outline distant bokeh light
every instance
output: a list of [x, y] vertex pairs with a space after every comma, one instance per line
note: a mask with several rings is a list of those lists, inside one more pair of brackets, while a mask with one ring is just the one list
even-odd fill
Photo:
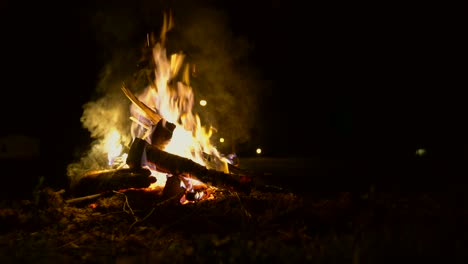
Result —
[[417, 157], [418, 156], [421, 157], [425, 155], [426, 155], [427, 152], [426, 149], [422, 148], [418, 149], [417, 149], [415, 153]]
[[207, 105], [207, 101], [205, 100], [200, 100], [200, 102], [199, 102], [201, 106], [206, 106]]
[[261, 148], [257, 148], [256, 151], [257, 154], [261, 154], [262, 153], [262, 149]]

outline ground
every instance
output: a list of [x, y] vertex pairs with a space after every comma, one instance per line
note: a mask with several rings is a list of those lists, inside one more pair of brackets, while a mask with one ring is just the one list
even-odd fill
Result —
[[0, 262], [5, 263], [47, 263], [51, 262], [74, 263], [295, 263], [382, 263], [400, 257], [413, 260], [430, 260], [434, 259], [460, 261], [466, 257], [466, 220], [468, 215], [466, 194], [461, 191], [446, 192], [428, 191], [396, 191], [379, 183], [367, 186], [365, 190], [351, 191], [304, 192], [264, 185], [260, 188], [255, 187], [249, 192], [239, 192], [219, 188], [211, 199], [181, 205], [177, 196], [163, 197], [161, 190], [149, 190], [140, 189], [106, 193], [93, 199], [77, 202], [67, 199], [66, 193], [45, 186], [36, 190], [32, 199], [25, 200], [3, 201], [0, 210], [1, 231], [0, 240]]

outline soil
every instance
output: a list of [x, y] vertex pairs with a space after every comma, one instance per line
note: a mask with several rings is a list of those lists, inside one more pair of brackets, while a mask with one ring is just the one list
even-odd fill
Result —
[[3, 200], [0, 209], [0, 263], [221, 263], [385, 263], [400, 258], [415, 257], [430, 260], [438, 256], [446, 262], [448, 258], [460, 261], [466, 257], [466, 221], [468, 214], [466, 195], [462, 192], [398, 192], [371, 185], [365, 192], [328, 192], [296, 193], [280, 189], [254, 189], [245, 193], [216, 189], [209, 198], [185, 204], [180, 203], [180, 194], [171, 197], [163, 196], [161, 190], [133, 189], [109, 192], [95, 198], [78, 202], [70, 202], [65, 192], [45, 186], [37, 189], [30, 200]]

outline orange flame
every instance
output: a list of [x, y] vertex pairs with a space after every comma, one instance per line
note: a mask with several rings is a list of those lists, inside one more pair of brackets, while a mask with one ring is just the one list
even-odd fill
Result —
[[[164, 148], [164, 151], [184, 157], [205, 166], [203, 155], [206, 153], [218, 158], [224, 163], [218, 169], [228, 173], [227, 164], [216, 149], [209, 140], [213, 133], [212, 129], [203, 126], [199, 116], [192, 111], [194, 103], [194, 95], [189, 78], [191, 66], [184, 63], [184, 54], [180, 53], [172, 54], [167, 58], [165, 46], [166, 34], [173, 26], [172, 16], [165, 16], [159, 42], [152, 47], [152, 58], [155, 66], [154, 73], [154, 80], [136, 97], [142, 102], [156, 112], [163, 118], [176, 126], [172, 134], [172, 138]], [[131, 103], [130, 110], [132, 123], [130, 131], [133, 138], [139, 137], [151, 143], [150, 137], [153, 128], [156, 124], [145, 116], [137, 106]], [[110, 164], [112, 164], [118, 155], [125, 161], [127, 153], [121, 153], [122, 149], [118, 142], [119, 135], [117, 131], [112, 131], [108, 138], [106, 146]], [[157, 171], [157, 168], [149, 168], [158, 180], [149, 187], [165, 186], [166, 181], [166, 175]], [[182, 80], [177, 80], [179, 73], [183, 67]]]

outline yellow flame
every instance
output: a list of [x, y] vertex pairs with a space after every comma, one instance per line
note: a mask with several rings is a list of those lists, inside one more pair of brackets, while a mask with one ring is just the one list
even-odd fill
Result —
[[[208, 129], [202, 126], [201, 121], [198, 115], [192, 112], [194, 101], [194, 94], [189, 80], [190, 66], [186, 64], [183, 71], [181, 80], [178, 80], [178, 74], [184, 63], [185, 54], [179, 53], [172, 54], [168, 60], [164, 46], [165, 40], [165, 35], [173, 26], [172, 17], [165, 16], [162, 31], [160, 37], [160, 41], [153, 46], [152, 54], [155, 67], [154, 74], [154, 82], [144, 89], [144, 91], [137, 96], [139, 100], [156, 111], [164, 119], [176, 125], [169, 143], [165, 146], [164, 151], [184, 157], [188, 158], [202, 165], [205, 165], [203, 157], [204, 152], [219, 158], [220, 155], [214, 146], [210, 143], [210, 138], [213, 132], [211, 127]], [[132, 135], [146, 135], [151, 132], [146, 124], [152, 123], [135, 108], [137, 107], [131, 104], [131, 112], [134, 116], [132, 118], [140, 121], [132, 123]], [[165, 185], [165, 180], [160, 180], [158, 173], [153, 171], [153, 175], [157, 177], [157, 182], [150, 187]], [[224, 164], [222, 170], [227, 171], [227, 165]]]
[[[159, 41], [154, 40], [155, 36], [147, 34], [146, 39], [146, 46], [152, 49], [152, 55], [154, 71], [153, 81], [138, 94], [130, 93], [128, 89], [123, 89], [124, 93], [132, 102], [130, 106], [130, 115], [131, 125], [127, 134], [117, 129], [117, 123], [114, 129], [110, 121], [105, 127], [106, 132], [99, 135], [99, 141], [92, 150], [97, 150], [99, 154], [103, 153], [107, 154], [108, 164], [98, 164], [106, 169], [115, 168], [128, 168], [126, 161], [128, 153], [124, 153], [124, 147], [129, 147], [129, 133], [132, 138], [139, 137], [151, 143], [153, 131], [157, 122], [161, 122], [161, 118], [175, 125], [171, 140], [164, 145], [164, 150], [169, 153], [190, 159], [198, 164], [229, 173], [228, 160], [220, 155], [217, 150], [211, 143], [210, 139], [216, 128], [203, 126], [199, 116], [192, 111], [194, 104], [194, 93], [190, 84], [190, 76], [196, 75], [197, 71], [194, 65], [184, 62], [185, 57], [184, 53], [177, 53], [167, 56], [165, 47], [166, 39], [166, 33], [173, 28], [172, 14], [165, 15]], [[166, 185], [167, 175], [158, 171], [153, 164], [144, 164], [158, 180], [150, 188]], [[190, 180], [184, 179], [190, 185], [198, 185], [197, 179], [193, 179], [191, 174]], [[216, 158], [220, 161], [215, 163], [210, 157], [205, 165], [206, 154]], [[201, 105], [206, 106], [207, 101], [201, 100]], [[120, 115], [115, 115], [116, 119]]]
[[115, 158], [119, 157], [122, 152], [123, 147], [121, 144], [121, 136], [117, 129], [111, 129], [111, 130], [107, 136], [104, 140], [104, 145], [105, 153], [106, 151], [108, 157], [109, 165], [112, 165], [115, 159]]

